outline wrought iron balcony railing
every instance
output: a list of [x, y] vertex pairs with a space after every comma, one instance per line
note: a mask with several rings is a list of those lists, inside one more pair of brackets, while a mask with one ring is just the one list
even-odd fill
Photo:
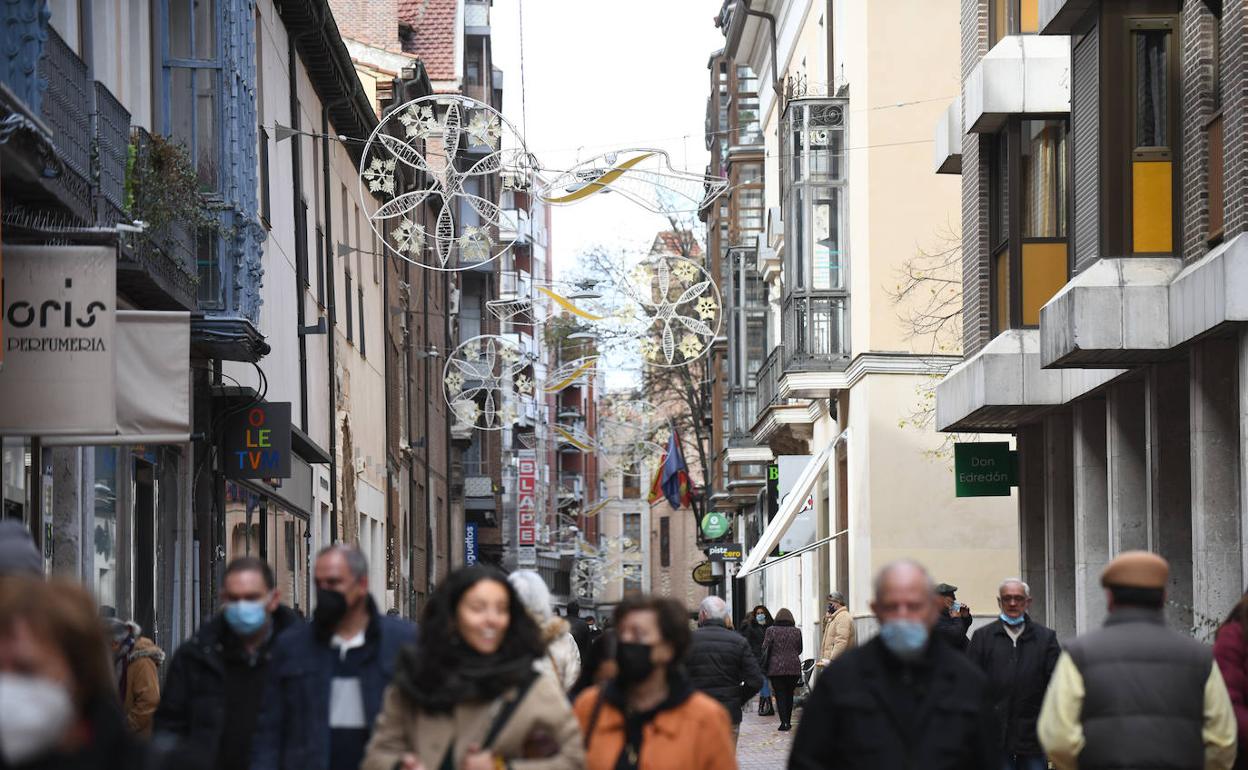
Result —
[[781, 369], [785, 356], [785, 346], [781, 344], [772, 349], [758, 371], [757, 376], [757, 389], [755, 421], [760, 417], [765, 410], [778, 402], [779, 384], [782, 373]]
[[102, 83], [96, 81], [94, 85], [95, 92], [94, 159], [94, 177], [96, 185], [96, 219], [101, 225], [113, 225], [125, 218], [126, 170], [130, 144], [130, 114], [126, 109]]
[[91, 207], [91, 116], [92, 86], [86, 65], [52, 27], [48, 27], [45, 45], [38, 64], [39, 76], [47, 82], [47, 90], [42, 99], [40, 117], [52, 132], [57, 158], [63, 167], [61, 173], [51, 181], [50, 187], [55, 189], [59, 197], [85, 218]]
[[833, 371], [845, 369], [849, 362], [849, 346], [846, 331], [848, 297], [841, 295], [811, 293], [802, 295], [792, 295], [785, 299], [782, 313], [786, 355], [783, 364], [784, 371]]

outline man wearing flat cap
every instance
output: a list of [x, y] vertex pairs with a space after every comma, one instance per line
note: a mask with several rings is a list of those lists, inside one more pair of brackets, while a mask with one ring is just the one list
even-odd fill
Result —
[[1236, 722], [1229, 696], [1210, 648], [1164, 626], [1163, 611], [1169, 568], [1164, 558], [1146, 551], [1130, 551], [1117, 556], [1102, 572], [1109, 612], [1103, 628], [1072, 640], [1061, 654], [1042, 706], [1037, 732], [1049, 758], [1059, 770], [1098, 768], [1201, 768], [1230, 770], [1236, 760]]
[[939, 582], [935, 589], [941, 603], [942, 609], [933, 632], [937, 636], [942, 638], [959, 650], [966, 651], [968, 644], [967, 633], [973, 623], [970, 607], [956, 600], [957, 586]]

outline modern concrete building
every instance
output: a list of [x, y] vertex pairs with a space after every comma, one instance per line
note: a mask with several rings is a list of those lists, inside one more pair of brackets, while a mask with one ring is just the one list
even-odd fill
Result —
[[[803, 0], [725, 1], [718, 22], [726, 38], [721, 60], [757, 73], [757, 106], [762, 137], [764, 223], [737, 215], [756, 235], [720, 243], [724, 255], [743, 260], [732, 276], [741, 320], [728, 326], [727, 347], [739, 357], [742, 376], [727, 372], [730, 388], [755, 386], [757, 407], [748, 429], [754, 448], [728, 441], [729, 475], [723, 491], [747, 554], [732, 588], [738, 608], [760, 603], [792, 609], [811, 649], [817, 643], [826, 593], [843, 590], [864, 634], [875, 629], [868, 610], [873, 573], [887, 561], [906, 555], [927, 564], [937, 579], [962, 586], [961, 596], [983, 617], [995, 615], [994, 591], [1000, 578], [1018, 571], [1018, 537], [1009, 499], [957, 499], [944, 438], [934, 430], [926, 403], [933, 381], [958, 361], [958, 344], [918, 321], [930, 306], [899, 286], [924, 258], [947, 251], [949, 223], [957, 221], [958, 186], [930, 173], [930, 133], [915, 128], [933, 124], [960, 87], [957, 44], [958, 8], [952, 0], [875, 3]], [[753, 500], [732, 495], [732, 467], [766, 462], [768, 449], [773, 457], [801, 456], [800, 468], [772, 506], [762, 485]], [[957, 291], [957, 273], [936, 269], [943, 291]], [[765, 308], [765, 324], [750, 317], [758, 306]], [[741, 136], [741, 125], [728, 124], [727, 137]]]
[[1207, 639], [1243, 591], [1247, 553], [1245, 548], [1248, 358], [1244, 328], [1245, 231], [1248, 212], [1243, 165], [1247, 70], [1237, 55], [1248, 32], [1242, 6], [1211, 1], [1093, 2], [963, 0], [961, 4], [961, 97], [937, 128], [937, 144], [949, 153], [936, 163], [961, 172], [965, 362], [951, 372], [937, 390], [937, 425], [941, 430], [1012, 434], [1019, 450], [1018, 524], [1022, 537], [1024, 577], [1032, 584], [1037, 614], [1067, 637], [1096, 627], [1106, 611], [1097, 576], [1105, 563], [1123, 550], [1145, 547], [1172, 561], [1168, 623]]

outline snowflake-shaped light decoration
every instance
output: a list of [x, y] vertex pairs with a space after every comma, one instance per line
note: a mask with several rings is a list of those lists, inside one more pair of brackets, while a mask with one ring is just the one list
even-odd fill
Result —
[[362, 174], [363, 178], [368, 182], [369, 188], [372, 192], [379, 192], [392, 195], [395, 189], [394, 173], [398, 161], [393, 158], [386, 159], [374, 157]]
[[515, 379], [514, 383], [516, 392], [524, 396], [532, 396], [535, 392], [535, 384], [533, 380], [526, 375], [520, 374]]
[[[507, 226], [497, 201], [480, 197], [467, 182], [475, 177], [501, 175], [505, 178], [527, 178], [535, 172], [518, 131], [489, 105], [462, 95], [440, 94], [417, 98], [388, 112], [365, 144], [360, 180], [360, 199], [372, 210], [371, 197], [383, 201], [369, 217], [370, 225], [394, 255], [431, 269], [457, 271], [493, 260], [513, 246], [517, 228]], [[422, 207], [429, 207], [428, 228], [414, 231], [409, 228], [386, 239], [386, 222], [411, 222]], [[419, 180], [420, 188], [405, 189], [400, 182], [408, 179]], [[472, 222], [460, 221], [466, 211]]]
[[[529, 363], [523, 358], [516, 342], [498, 335], [482, 335], [465, 341], [448, 356], [443, 375], [446, 401], [455, 412], [457, 420], [482, 430], [498, 430], [513, 426], [519, 414], [515, 400], [518, 396], [515, 390], [516, 378]], [[463, 403], [471, 404], [473, 408], [469, 410]]]
[[705, 355], [720, 326], [722, 314], [718, 290], [712, 278], [700, 264], [679, 256], [659, 256], [633, 270], [620, 289], [635, 305], [635, 322], [630, 331], [641, 338], [641, 352], [648, 362], [661, 367], [682, 366]]
[[598, 416], [598, 431], [600, 448], [599, 459], [600, 474], [638, 478], [651, 478], [664, 448], [653, 441], [653, 435], [661, 423], [657, 417], [660, 412], [654, 404], [643, 400], [615, 398], [607, 400], [600, 406]]
[[414, 259], [419, 259], [424, 250], [425, 242], [425, 232], [422, 227], [409, 219], [404, 218], [392, 232], [395, 250]]

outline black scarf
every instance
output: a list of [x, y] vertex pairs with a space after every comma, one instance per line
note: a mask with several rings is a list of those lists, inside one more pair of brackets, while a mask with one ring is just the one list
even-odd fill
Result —
[[459, 640], [456, 645], [461, 648], [452, 660], [436, 660], [421, 655], [414, 646], [405, 648], [396, 667], [395, 682], [413, 707], [430, 712], [447, 713], [460, 703], [493, 701], [511, 688], [524, 685], [537, 675], [533, 668], [533, 658], [525, 656], [507, 658], [498, 653], [487, 656], [478, 654]]

